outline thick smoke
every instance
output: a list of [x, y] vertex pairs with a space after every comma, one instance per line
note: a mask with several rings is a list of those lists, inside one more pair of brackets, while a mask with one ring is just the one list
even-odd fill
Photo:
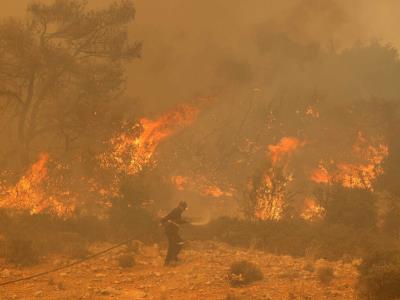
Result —
[[[336, 78], [341, 77], [339, 84], [346, 83], [348, 90], [356, 90], [357, 96], [395, 96], [381, 91], [367, 90], [353, 82], [346, 82], [354, 75], [350, 69], [358, 66], [344, 66], [325, 71], [338, 63], [327, 58], [317, 57], [319, 48], [336, 53], [360, 44], [367, 44], [374, 40], [397, 47], [400, 43], [395, 29], [398, 24], [399, 3], [394, 0], [387, 1], [335, 0], [322, 1], [312, 0], [267, 1], [263, 0], [239, 1], [208, 0], [198, 1], [173, 0], [169, 1], [155, 0], [136, 0], [137, 14], [136, 21], [132, 26], [132, 37], [144, 41], [144, 48], [143, 58], [128, 67], [128, 96], [140, 98], [144, 112], [160, 112], [177, 103], [190, 100], [201, 95], [212, 95], [229, 100], [233, 95], [248, 96], [253, 88], [260, 88], [264, 96], [275, 96], [282, 86], [307, 88], [336, 89]], [[23, 0], [3, 5], [1, 16], [22, 15], [29, 0]], [[106, 5], [109, 1], [101, 0], [91, 0], [87, 2], [94, 7]], [[350, 57], [339, 63], [346, 65], [354, 58]], [[329, 74], [321, 79], [319, 73]]]
[[[137, 1], [138, 16], [131, 35], [143, 40], [145, 46], [143, 59], [133, 64], [129, 73], [130, 77], [129, 92], [139, 96], [148, 108], [162, 111], [167, 106], [177, 102], [186, 101], [200, 95], [215, 95], [228, 101], [233, 97], [248, 97], [253, 88], [259, 88], [264, 96], [269, 97], [274, 96], [284, 88], [298, 93], [298, 89], [320, 89], [329, 93], [337, 90], [337, 85], [347, 85], [343, 89], [351, 90], [352, 96], [395, 96], [385, 91], [367, 90], [352, 79], [364, 70], [358, 69], [359, 65], [352, 65], [353, 55], [357, 60], [358, 52], [342, 57], [333, 56], [357, 45], [365, 45], [374, 40], [395, 45], [397, 42], [387, 26], [386, 19], [393, 20], [395, 16], [388, 9], [391, 5], [374, 1], [253, 1], [189, 1], [176, 0], [174, 1]], [[379, 59], [380, 53], [363, 53]], [[337, 98], [344, 98], [339, 94]]]

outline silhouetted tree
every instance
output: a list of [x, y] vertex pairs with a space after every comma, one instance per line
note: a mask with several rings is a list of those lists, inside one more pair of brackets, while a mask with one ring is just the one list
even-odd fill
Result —
[[22, 162], [26, 162], [33, 147], [46, 149], [46, 141], [51, 141], [52, 146], [70, 148], [73, 142], [92, 129], [91, 125], [101, 118], [101, 114], [108, 103], [120, 95], [124, 85], [124, 72], [123, 63], [140, 56], [141, 44], [137, 42], [130, 43], [128, 37], [128, 25], [135, 17], [135, 8], [130, 0], [115, 1], [107, 8], [96, 10], [89, 9], [83, 0], [56, 0], [50, 4], [35, 2], [29, 5], [27, 18], [21, 21], [14, 19], [3, 20], [0, 24], [0, 100], [4, 124], [8, 124], [8, 140], [11, 151], [18, 150]]

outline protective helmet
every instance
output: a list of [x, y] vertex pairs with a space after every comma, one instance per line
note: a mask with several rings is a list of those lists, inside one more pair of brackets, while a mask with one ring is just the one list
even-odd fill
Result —
[[184, 210], [187, 209], [188, 206], [186, 202], [184, 201], [180, 201], [179, 203], [179, 207], [183, 208]]

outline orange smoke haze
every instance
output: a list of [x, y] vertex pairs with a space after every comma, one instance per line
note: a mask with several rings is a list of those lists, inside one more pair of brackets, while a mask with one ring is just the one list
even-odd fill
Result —
[[233, 188], [228, 188], [227, 190], [223, 190], [222, 188], [215, 185], [209, 182], [206, 177], [202, 176], [198, 176], [194, 178], [184, 177], [186, 176], [177, 175], [179, 176], [174, 176], [170, 179], [178, 191], [193, 191], [203, 196], [207, 197], [218, 198], [225, 197], [232, 198], [236, 193]]

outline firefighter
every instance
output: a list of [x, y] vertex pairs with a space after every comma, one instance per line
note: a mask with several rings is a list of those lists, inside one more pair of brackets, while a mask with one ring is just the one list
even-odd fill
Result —
[[170, 213], [161, 219], [161, 225], [164, 226], [166, 236], [168, 240], [168, 249], [167, 254], [165, 260], [166, 267], [172, 263], [178, 262], [178, 257], [179, 253], [182, 248], [183, 244], [184, 244], [182, 239], [179, 234], [180, 224], [188, 223], [182, 219], [182, 214], [187, 208], [187, 204], [185, 201], [181, 201], [177, 207], [173, 209]]

